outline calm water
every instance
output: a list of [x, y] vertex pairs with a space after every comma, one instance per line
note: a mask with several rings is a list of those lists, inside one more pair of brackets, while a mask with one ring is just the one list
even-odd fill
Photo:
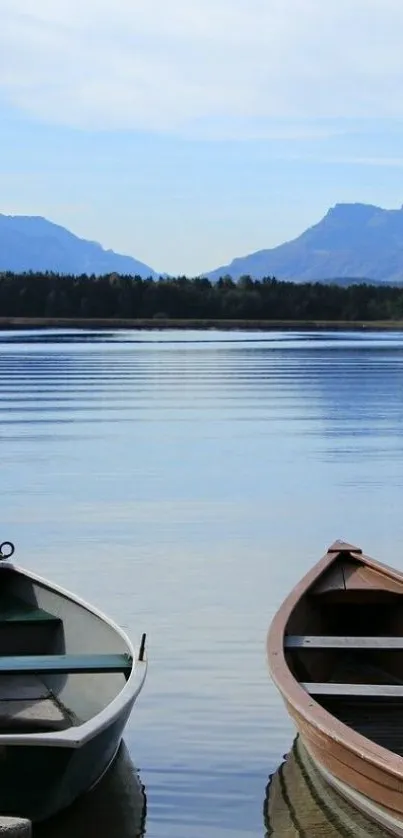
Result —
[[[69, 588], [112, 615], [137, 641], [146, 630], [150, 663], [147, 680], [126, 731], [125, 742], [145, 788], [147, 838], [264, 836], [266, 782], [292, 744], [293, 730], [267, 672], [265, 646], [267, 627], [276, 608], [294, 583], [338, 536], [358, 544], [370, 554], [403, 569], [403, 334], [330, 333], [116, 332], [0, 332], [0, 438], [2, 537], [15, 541], [17, 562]], [[139, 834], [133, 824], [127, 835]]]

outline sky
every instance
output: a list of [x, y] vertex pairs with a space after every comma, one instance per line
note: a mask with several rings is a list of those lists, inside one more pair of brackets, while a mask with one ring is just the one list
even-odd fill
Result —
[[229, 263], [231, 259], [290, 240], [318, 221], [334, 203], [358, 201], [395, 209], [403, 204], [403, 0], [170, 0], [0, 0], [0, 213], [42, 215], [81, 236], [135, 257], [161, 273], [196, 275]]

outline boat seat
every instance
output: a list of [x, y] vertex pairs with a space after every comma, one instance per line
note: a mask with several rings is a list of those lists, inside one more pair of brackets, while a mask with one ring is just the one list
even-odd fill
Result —
[[403, 637], [392, 637], [374, 636], [370, 637], [360, 636], [353, 637], [349, 636], [318, 636], [296, 635], [290, 635], [285, 637], [284, 642], [285, 647], [298, 649], [307, 648], [319, 649], [329, 648], [387, 650], [403, 650]]
[[403, 699], [403, 685], [386, 684], [350, 683], [337, 683], [325, 682], [321, 683], [311, 682], [301, 682], [301, 686], [312, 696], [341, 696], [352, 697], [397, 698]]
[[29, 604], [20, 598], [12, 595], [5, 595], [0, 598], [0, 626], [10, 622], [17, 623], [60, 622], [60, 618], [34, 605]]
[[32, 673], [39, 674], [54, 674], [118, 672], [129, 674], [132, 668], [132, 660], [128, 654], [67, 654], [12, 656], [0, 656], [0, 674]]

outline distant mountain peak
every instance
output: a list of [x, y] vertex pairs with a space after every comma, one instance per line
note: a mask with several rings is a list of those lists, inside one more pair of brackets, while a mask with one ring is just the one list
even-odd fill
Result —
[[103, 275], [111, 272], [157, 278], [158, 274], [152, 268], [130, 256], [119, 254], [110, 249], [106, 250], [97, 242], [80, 238], [65, 228], [41, 216], [8, 215], [0, 214], [0, 271], [9, 270], [14, 272], [37, 271], [52, 271], [56, 273], [73, 275], [88, 274]]
[[337, 203], [331, 207], [329, 209], [325, 216], [325, 217], [340, 216], [347, 218], [366, 218], [378, 212], [384, 212], [386, 211], [375, 205], [356, 202], [354, 203]]
[[337, 203], [329, 209], [323, 218], [296, 238], [271, 249], [261, 250], [243, 257], [238, 257], [229, 264], [206, 274], [212, 281], [228, 273], [234, 280], [245, 274], [258, 278], [275, 275], [278, 280], [307, 281], [325, 281], [335, 277], [354, 281], [366, 279], [383, 282], [403, 282], [403, 206], [398, 209], [386, 210], [373, 204], [358, 203]]
[[357, 225], [364, 224], [374, 218], [381, 217], [390, 217], [401, 213], [400, 209], [387, 210], [371, 204], [355, 203], [338, 203], [329, 209], [325, 216], [318, 223], [319, 225], [329, 221], [339, 223], [346, 225]]

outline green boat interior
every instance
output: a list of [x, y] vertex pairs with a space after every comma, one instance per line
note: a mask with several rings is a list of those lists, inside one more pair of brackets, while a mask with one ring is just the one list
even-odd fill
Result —
[[285, 656], [291, 672], [313, 699], [341, 721], [378, 744], [403, 756], [403, 583], [362, 563], [352, 555], [341, 555], [325, 572], [298, 602], [287, 623], [284, 644]]
[[0, 734], [32, 733], [58, 731], [82, 724], [104, 708], [119, 693], [131, 672], [132, 662], [128, 649], [113, 627], [78, 602], [2, 564], [0, 568]]

